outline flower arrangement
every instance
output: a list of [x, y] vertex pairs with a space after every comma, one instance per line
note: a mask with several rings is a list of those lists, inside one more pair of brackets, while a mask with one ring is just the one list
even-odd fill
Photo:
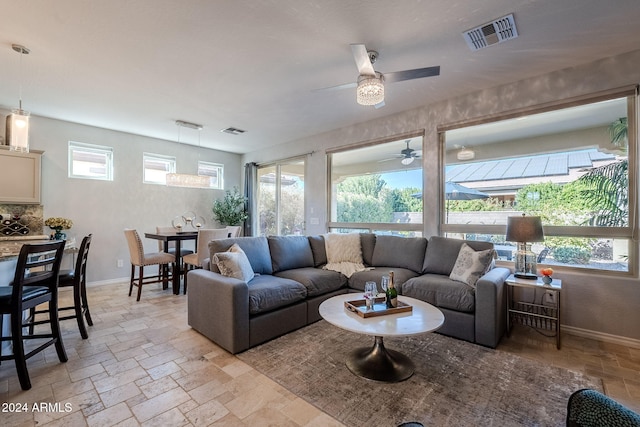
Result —
[[552, 268], [543, 268], [539, 270], [542, 275], [542, 282], [546, 285], [550, 285], [553, 281], [552, 277], [551, 277], [554, 271]]
[[554, 271], [552, 268], [544, 268], [540, 270], [540, 273], [544, 276], [548, 277], [552, 276], [552, 275]]
[[58, 217], [52, 217], [45, 220], [44, 224], [54, 230], [59, 231], [63, 229], [70, 229], [73, 225], [72, 220], [64, 218]]

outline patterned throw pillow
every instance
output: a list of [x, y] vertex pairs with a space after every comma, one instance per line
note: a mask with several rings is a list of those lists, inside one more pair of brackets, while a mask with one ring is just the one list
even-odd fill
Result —
[[223, 276], [232, 277], [248, 283], [254, 277], [254, 273], [250, 263], [244, 251], [236, 244], [233, 244], [227, 252], [216, 253], [213, 258], [215, 263]]
[[475, 288], [477, 280], [490, 269], [494, 258], [494, 250], [490, 249], [482, 251], [476, 251], [464, 242], [460, 250], [454, 266], [449, 277], [453, 280], [459, 281]]

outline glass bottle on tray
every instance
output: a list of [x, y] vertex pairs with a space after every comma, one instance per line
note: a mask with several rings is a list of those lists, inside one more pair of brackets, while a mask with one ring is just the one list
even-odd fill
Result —
[[397, 290], [394, 283], [394, 272], [390, 270], [389, 275], [389, 282], [388, 287], [386, 293], [386, 300], [387, 308], [393, 308], [397, 307], [398, 303], [397, 297], [398, 295]]

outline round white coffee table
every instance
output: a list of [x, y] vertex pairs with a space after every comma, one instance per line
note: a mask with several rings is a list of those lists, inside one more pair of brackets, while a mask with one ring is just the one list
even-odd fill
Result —
[[373, 380], [387, 382], [398, 382], [408, 379], [414, 373], [415, 367], [410, 358], [398, 351], [385, 349], [383, 337], [405, 336], [426, 333], [438, 329], [444, 323], [444, 315], [439, 309], [425, 302], [409, 297], [399, 296], [398, 300], [412, 306], [413, 311], [365, 318], [361, 317], [345, 308], [345, 302], [362, 299], [362, 294], [356, 293], [350, 293], [333, 297], [324, 301], [319, 308], [320, 315], [328, 322], [342, 329], [361, 334], [375, 336], [375, 341], [373, 347], [358, 348], [351, 353], [345, 363], [352, 373]]

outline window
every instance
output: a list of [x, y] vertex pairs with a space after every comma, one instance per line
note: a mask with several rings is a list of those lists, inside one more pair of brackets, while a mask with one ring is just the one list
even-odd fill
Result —
[[73, 178], [93, 179], [100, 180], [113, 181], [113, 148], [108, 147], [69, 141], [68, 146], [68, 177]]
[[175, 157], [165, 156], [147, 153], [143, 153], [143, 183], [166, 185], [166, 175], [169, 173], [175, 173], [176, 163]]
[[305, 160], [298, 158], [258, 167], [258, 211], [259, 215], [258, 224], [258, 235], [303, 235], [305, 230], [304, 218], [305, 214], [304, 184]]
[[223, 177], [224, 173], [224, 165], [220, 164], [201, 161], [198, 162], [198, 175], [203, 176], [210, 176], [210, 188], [215, 189], [224, 189]]
[[446, 234], [464, 238], [493, 241], [501, 260], [511, 260], [516, 243], [504, 241], [507, 217], [522, 214], [540, 216], [544, 225], [545, 241], [533, 243], [533, 251], [540, 254], [538, 262], [555, 266], [630, 273], [634, 271], [636, 255], [632, 240], [636, 207], [634, 203], [636, 168], [634, 157], [628, 154], [636, 152], [635, 136], [626, 132], [628, 128], [635, 129], [635, 124], [627, 123], [635, 118], [633, 92], [625, 92], [608, 99], [604, 97], [584, 103], [573, 102], [569, 107], [492, 122], [446, 129], [441, 133], [445, 146], [441, 227]]
[[422, 182], [422, 135], [415, 135], [411, 137], [377, 143], [371, 143], [330, 152], [331, 179], [330, 186], [330, 230], [347, 232], [360, 231], [413, 236], [421, 236], [423, 227]]

